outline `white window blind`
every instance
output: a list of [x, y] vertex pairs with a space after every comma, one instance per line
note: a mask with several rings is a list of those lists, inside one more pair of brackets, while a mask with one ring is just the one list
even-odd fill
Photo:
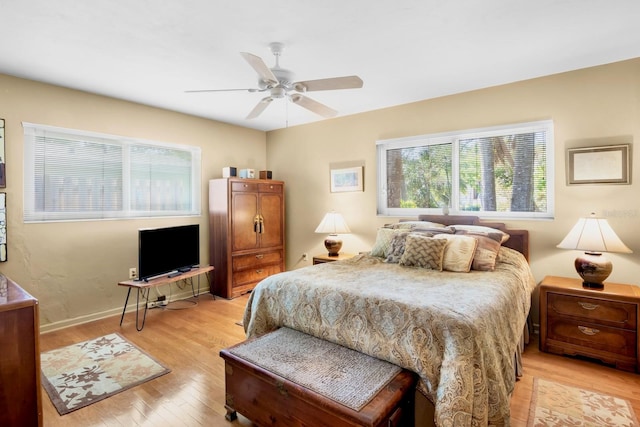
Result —
[[550, 120], [478, 129], [458, 131], [389, 140], [378, 141], [378, 215], [409, 216], [447, 211], [457, 214], [481, 215], [485, 217], [520, 218], [549, 218], [553, 216], [553, 124]]
[[151, 217], [200, 215], [200, 147], [164, 143], [27, 123], [23, 123], [24, 137], [24, 222], [31, 222]]

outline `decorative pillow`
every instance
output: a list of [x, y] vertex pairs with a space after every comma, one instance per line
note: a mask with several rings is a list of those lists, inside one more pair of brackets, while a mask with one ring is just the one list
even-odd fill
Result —
[[406, 243], [406, 237], [411, 233], [408, 231], [403, 231], [405, 232], [395, 233], [392, 238], [390, 245], [390, 250], [388, 253], [384, 262], [389, 263], [399, 263], [401, 258], [405, 251]]
[[440, 228], [445, 228], [445, 225], [433, 222], [425, 221], [399, 221], [401, 222], [384, 225], [385, 227], [395, 229], [409, 229], [420, 228], [422, 229], [431, 227]]
[[443, 262], [443, 270], [455, 272], [470, 272], [476, 251], [478, 240], [471, 236], [444, 234], [439, 234], [434, 236], [434, 238], [445, 239], [448, 241], [444, 251]]
[[455, 229], [448, 227], [436, 227], [417, 224], [410, 230], [413, 232], [417, 232], [430, 233], [434, 235], [437, 234], [455, 234]]
[[500, 249], [501, 244], [493, 239], [485, 236], [470, 236], [476, 238], [478, 242], [472, 265], [472, 270], [489, 271], [493, 271], [495, 267], [497, 255]]
[[400, 260], [399, 264], [405, 266], [412, 266], [442, 271], [444, 249], [447, 243], [447, 239], [438, 239], [413, 233], [410, 233], [406, 238], [406, 243], [405, 250]]
[[455, 234], [465, 234], [481, 236], [485, 236], [497, 241], [501, 244], [507, 241], [510, 236], [506, 233], [498, 229], [493, 228], [485, 226], [471, 225], [455, 225], [451, 227], [455, 228]]
[[471, 225], [455, 225], [456, 235], [468, 235], [478, 239], [478, 244], [472, 265], [472, 270], [489, 271], [494, 271], [496, 260], [501, 244], [507, 241], [510, 236], [506, 233], [497, 229], [485, 226]]
[[396, 230], [388, 228], [382, 227], [378, 229], [376, 241], [370, 253], [371, 256], [385, 257], [389, 254], [391, 240], [395, 234], [396, 234], [404, 230]]

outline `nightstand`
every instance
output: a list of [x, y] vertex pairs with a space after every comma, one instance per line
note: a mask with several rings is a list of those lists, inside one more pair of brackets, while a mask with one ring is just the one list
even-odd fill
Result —
[[625, 284], [605, 283], [604, 290], [583, 288], [581, 279], [546, 276], [540, 284], [540, 351], [566, 355], [579, 355], [598, 359], [619, 369], [640, 373], [638, 330], [638, 323], [640, 300], [640, 287]]
[[338, 256], [329, 256], [328, 254], [316, 255], [313, 258], [313, 265], [336, 261], [343, 260], [351, 258], [355, 256], [355, 254], [343, 253], [339, 253]]

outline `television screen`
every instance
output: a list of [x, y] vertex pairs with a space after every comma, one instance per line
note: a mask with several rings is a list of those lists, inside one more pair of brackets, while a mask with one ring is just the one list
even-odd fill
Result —
[[153, 277], [180, 271], [188, 271], [193, 267], [199, 265], [199, 224], [139, 230], [139, 250], [138, 275], [140, 280], [146, 280]]

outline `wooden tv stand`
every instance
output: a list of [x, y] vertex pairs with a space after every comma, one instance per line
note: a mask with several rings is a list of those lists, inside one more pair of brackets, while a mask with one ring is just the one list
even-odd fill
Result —
[[[180, 280], [192, 278], [198, 275], [198, 292], [196, 293], [193, 285], [193, 281], [191, 281], [192, 292], [194, 297], [199, 296], [200, 290], [200, 274], [207, 274], [207, 278], [209, 279], [208, 273], [214, 270], [214, 266], [207, 266], [203, 267], [195, 268], [189, 271], [177, 274], [173, 274], [157, 277], [150, 280], [130, 280], [119, 282], [117, 286], [122, 286], [129, 287], [121, 316], [120, 325], [121, 327], [126, 310], [131, 290], [135, 288], [137, 290], [136, 299], [136, 329], [140, 332], [144, 327], [148, 306], [150, 290], [152, 288], [176, 282]], [[141, 294], [144, 304], [144, 310], [141, 324], [139, 324], [140, 298]]]

